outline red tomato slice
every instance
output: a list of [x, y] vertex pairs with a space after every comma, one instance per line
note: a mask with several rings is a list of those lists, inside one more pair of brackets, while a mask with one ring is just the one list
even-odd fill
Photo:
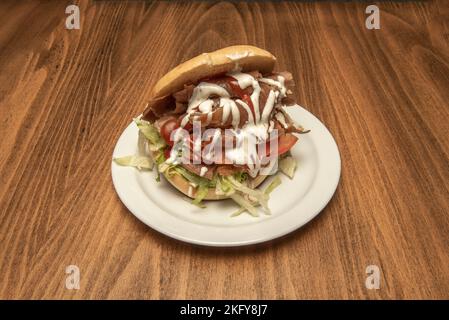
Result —
[[[297, 141], [298, 139], [297, 137], [291, 134], [284, 134], [278, 138], [278, 155], [281, 155], [285, 153], [291, 149]], [[266, 147], [267, 153], [267, 157], [270, 156], [271, 152], [271, 141], [267, 141], [267, 145]]]
[[165, 149], [164, 152], [165, 159], [171, 158], [170, 157], [171, 149], [173, 148], [169, 147]]
[[170, 136], [173, 131], [179, 127], [179, 125], [176, 119], [172, 119], [165, 121], [161, 127], [160, 131], [161, 131], [162, 138], [166, 141], [168, 145], [173, 146], [173, 141], [171, 141]]
[[291, 134], [286, 134], [279, 137], [278, 146], [278, 155], [284, 154], [285, 153], [291, 149], [297, 141], [298, 139], [297, 137]]
[[[188, 122], [184, 125], [183, 129], [189, 132], [191, 132], [193, 128], [192, 124], [189, 122]], [[181, 127], [181, 123], [183, 119], [185, 116], [186, 115], [182, 115], [178, 118], [177, 123], [177, 127]]]

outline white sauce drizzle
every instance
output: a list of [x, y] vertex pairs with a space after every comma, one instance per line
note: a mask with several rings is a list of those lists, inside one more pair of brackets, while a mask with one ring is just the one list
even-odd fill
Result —
[[259, 79], [259, 82], [265, 83], [271, 85], [271, 86], [275, 86], [280, 90], [280, 94], [281, 98], [286, 97], [287, 90], [285, 86], [285, 79], [284, 77], [279, 75], [280, 76], [277, 76], [278, 81], [268, 78], [263, 78]]
[[230, 96], [226, 89], [216, 84], [204, 82], [199, 83], [193, 91], [192, 97], [190, 98], [187, 111], [190, 111], [198, 106], [203, 102], [207, 100], [212, 95], [216, 95], [222, 97], [230, 97]]
[[189, 122], [191, 114], [194, 112], [192, 111], [188, 112], [182, 119], [180, 125], [182, 128], [186, 126], [185, 125]]
[[235, 102], [232, 104], [231, 104], [232, 122], [232, 126], [237, 129], [240, 123], [240, 111]]
[[285, 128], [289, 127], [288, 126], [288, 123], [287, 125], [284, 114], [281, 112], [277, 112], [275, 115], [275, 117], [281, 125]]
[[200, 104], [198, 108], [201, 112], [202, 113], [209, 113], [213, 110], [212, 109], [214, 102], [213, 100], [209, 99], [210, 100], [206, 100], [201, 103]]
[[271, 133], [273, 131], [274, 127], [274, 121], [270, 120], [269, 125], [269, 127], [268, 132]]
[[239, 99], [237, 99], [236, 102], [238, 103], [244, 108], [248, 115], [248, 123], [252, 125], [256, 124], [255, 123], [253, 115], [249, 106], [243, 101]]
[[226, 57], [232, 60], [232, 61], [239, 60], [239, 59], [255, 55], [252, 52], [246, 51], [242, 53], [234, 53], [226, 55]]
[[172, 164], [177, 165], [178, 163], [178, 161], [176, 161], [177, 156], [175, 152], [171, 151], [170, 154], [169, 158], [164, 161], [168, 164]]
[[215, 146], [218, 142], [218, 141], [221, 137], [221, 133], [220, 129], [216, 129], [213, 136], [211, 143], [207, 145], [208, 150], [207, 151], [203, 156], [205, 160], [209, 161], [213, 161], [214, 159], [215, 154], [214, 151]]
[[204, 82], [200, 82], [194, 89], [191, 97], [188, 104], [187, 113], [181, 121], [181, 127], [183, 127], [189, 122], [191, 114], [193, 114], [196, 110], [198, 108], [200, 112], [208, 114], [208, 118], [209, 123], [212, 118], [209, 114], [211, 114], [213, 105], [214, 104], [213, 100], [208, 98], [212, 95], [216, 95], [222, 97], [230, 97], [229, 93], [222, 87], [216, 84]]
[[[225, 124], [232, 115], [232, 125], [237, 139], [243, 139], [241, 144], [232, 150], [226, 151], [226, 157], [235, 163], [240, 164], [246, 164], [250, 170], [249, 174], [253, 177], [257, 175], [260, 169], [260, 161], [255, 143], [248, 143], [250, 137], [255, 137], [257, 142], [263, 141], [268, 139], [268, 134], [272, 132], [274, 128], [274, 121], [270, 120], [273, 109], [281, 99], [285, 97], [288, 92], [285, 86], [285, 79], [281, 76], [277, 76], [277, 80], [266, 78], [256, 79], [249, 74], [235, 71], [227, 74], [238, 81], [239, 87], [243, 90], [252, 85], [253, 91], [250, 97], [254, 110], [254, 114], [249, 105], [240, 99], [232, 100], [226, 89], [221, 86], [212, 83], [202, 82], [196, 86], [190, 99], [188, 105], [187, 113], [181, 121], [181, 127], [184, 127], [189, 121], [192, 114], [196, 112], [200, 112], [207, 115], [207, 123], [211, 122], [213, 113], [214, 101], [209, 97], [213, 95], [220, 97], [218, 106], [223, 108], [221, 123]], [[259, 82], [268, 84], [279, 89], [270, 91], [261, 115], [259, 103], [261, 89]], [[211, 143], [208, 147], [208, 152], [204, 155], [205, 159], [213, 161], [213, 154], [214, 146], [221, 137], [221, 131], [216, 129]], [[241, 105], [248, 115], [248, 121], [244, 124], [242, 128], [238, 129], [240, 122], [240, 111], [237, 104]], [[284, 116], [281, 112], [277, 112], [274, 116], [284, 127], [288, 127]], [[199, 154], [201, 151], [201, 139], [197, 139], [194, 144], [194, 152]], [[228, 59], [236, 60], [246, 56], [245, 54], [237, 56], [228, 55]], [[200, 171], [200, 177], [207, 173], [207, 167], [202, 167]], [[246, 163], [242, 163], [242, 159], [251, 160]]]
[[259, 100], [261, 90], [260, 86], [258, 82], [254, 77], [249, 74], [238, 72], [232, 72], [227, 74], [235, 79], [236, 79], [241, 89], [245, 89], [250, 86], [254, 87], [253, 88], [253, 92], [250, 97], [254, 108], [254, 120], [255, 124], [259, 123], [260, 119], [260, 115]]
[[270, 92], [265, 104], [262, 115], [261, 123], [267, 123], [270, 115], [275, 104], [276, 97], [275, 92], [276, 91], [270, 90]]
[[237, 72], [231, 72], [233, 73], [228, 73], [227, 75], [232, 77], [232, 78], [236, 79], [241, 89], [245, 89], [251, 85], [253, 84], [254, 78], [250, 75], [245, 73]]
[[228, 119], [230, 114], [232, 114], [232, 127], [237, 128], [239, 124], [240, 120], [240, 113], [235, 101], [229, 98], [220, 98], [220, 100], [219, 107], [223, 107], [222, 122], [222, 123], [226, 123]]
[[[210, 123], [212, 119], [212, 110], [214, 103], [214, 101], [210, 99], [203, 101], [198, 107], [199, 111], [204, 114], [207, 114], [206, 125]], [[198, 118], [194, 118], [194, 120], [198, 120], [199, 116]]]
[[202, 177], [207, 173], [208, 169], [207, 167], [203, 166], [202, 168], [201, 166], [200, 172], [200, 176]]

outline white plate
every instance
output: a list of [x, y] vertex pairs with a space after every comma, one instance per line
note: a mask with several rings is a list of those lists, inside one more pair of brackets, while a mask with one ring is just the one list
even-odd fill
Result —
[[[243, 214], [237, 217], [229, 216], [239, 208], [230, 200], [206, 202], [207, 208], [202, 209], [188, 203], [185, 196], [176, 190], [163, 178], [157, 184], [154, 172], [142, 172], [130, 167], [123, 167], [112, 162], [112, 177], [115, 188], [122, 202], [137, 218], [150, 227], [172, 238], [191, 243], [210, 246], [238, 246], [259, 243], [283, 236], [301, 227], [317, 215], [327, 204], [337, 188], [341, 166], [338, 148], [332, 136], [325, 126], [314, 116], [303, 108], [297, 107], [287, 109], [290, 115], [305, 128], [310, 129], [310, 133], [302, 135], [292, 150], [292, 154], [299, 164], [293, 180], [281, 175], [282, 184], [272, 192], [269, 203], [272, 215], [264, 215], [262, 211], [260, 217], [253, 217], [248, 214]], [[132, 122], [122, 134], [118, 141], [112, 158], [135, 154], [137, 150], [138, 129]], [[272, 178], [264, 181], [265, 186]]]

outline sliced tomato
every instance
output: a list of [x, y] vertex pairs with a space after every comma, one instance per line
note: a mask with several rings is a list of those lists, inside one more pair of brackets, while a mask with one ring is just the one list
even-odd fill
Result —
[[[189, 131], [187, 132], [191, 132], [193, 128], [192, 124], [189, 122], [188, 122], [184, 125], [183, 129]], [[186, 115], [182, 115], [178, 118], [177, 123], [177, 127], [181, 127], [181, 125], [182, 121], [185, 116]]]
[[286, 134], [279, 137], [278, 146], [278, 155], [281, 155], [285, 153], [291, 149], [297, 141], [298, 139], [297, 137], [291, 134]]
[[165, 159], [166, 159], [170, 158], [170, 154], [172, 149], [171, 147], [167, 147], [164, 151], [164, 153]]
[[163, 123], [160, 130], [161, 130], [161, 134], [163, 139], [171, 146], [173, 146], [173, 141], [171, 141], [170, 137], [172, 132], [179, 127], [178, 121], [175, 119], [169, 119]]
[[[285, 153], [291, 149], [297, 141], [298, 139], [297, 137], [291, 134], [282, 134], [278, 139], [278, 148], [277, 152], [279, 156]], [[271, 143], [274, 141], [267, 141], [266, 152], [267, 157], [271, 155], [272, 150]]]

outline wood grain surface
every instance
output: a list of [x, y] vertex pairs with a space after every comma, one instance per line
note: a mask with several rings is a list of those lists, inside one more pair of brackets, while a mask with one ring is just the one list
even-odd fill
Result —
[[[25, 298], [102, 299], [124, 298], [155, 299], [191, 298], [196, 299], [294, 299], [329, 298], [356, 299], [449, 298], [449, 6], [449, 1], [407, 2], [379, 2], [381, 30], [365, 29], [367, 2], [314, 2], [110, 1], [77, 1], [81, 10], [81, 30], [67, 30], [65, 8], [73, 1], [0, 1], [0, 298], [11, 299]], [[297, 82], [296, 99], [326, 124], [339, 145], [342, 161], [342, 177], [336, 194], [325, 210], [308, 225], [288, 236], [262, 245], [233, 249], [217, 249], [192, 246], [168, 238], [143, 225], [122, 205], [113, 188], [110, 171], [111, 155], [118, 137], [133, 117], [142, 111], [150, 88], [161, 75], [180, 62], [202, 52], [240, 43], [264, 47], [278, 56], [278, 70], [291, 70]], [[65, 267], [72, 264], [77, 265], [81, 273], [80, 290], [65, 289]], [[381, 268], [380, 290], [369, 290], [365, 287], [366, 267], [373, 264]]]

